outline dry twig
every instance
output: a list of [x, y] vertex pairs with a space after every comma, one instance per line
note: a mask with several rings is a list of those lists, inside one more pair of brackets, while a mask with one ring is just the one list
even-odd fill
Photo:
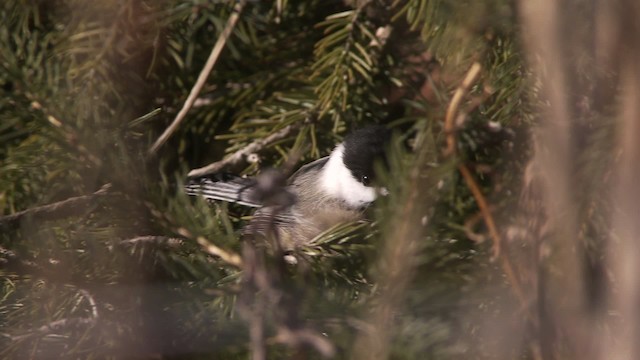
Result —
[[151, 243], [156, 244], [165, 244], [169, 246], [178, 246], [183, 243], [182, 239], [163, 236], [149, 235], [145, 236], [139, 236], [134, 238], [122, 240], [120, 243], [122, 245], [131, 245]]
[[197, 177], [218, 172], [226, 166], [238, 164], [248, 155], [259, 151], [265, 147], [288, 136], [298, 126], [294, 125], [289, 125], [265, 138], [258, 139], [241, 149], [221, 160], [200, 168], [191, 170], [188, 174], [189, 177]]
[[213, 48], [208, 59], [182, 108], [172, 123], [157, 140], [149, 150], [149, 154], [152, 155], [156, 153], [158, 149], [162, 146], [175, 131], [186, 116], [188, 112], [193, 105], [218, 59], [218, 58], [239, 18], [241, 12], [246, 3], [246, 0], [239, 0], [236, 4], [233, 11], [228, 20], [223, 30]]
[[225, 250], [217, 246], [201, 236], [196, 238], [196, 240], [201, 247], [209, 254], [217, 257], [229, 264], [237, 267], [242, 269], [242, 261], [241, 257], [237, 254], [233, 252]]
[[191, 239], [195, 239], [197, 243], [201, 246], [203, 250], [209, 254], [219, 258], [223, 261], [235, 267], [242, 268], [243, 264], [241, 257], [237, 254], [232, 251], [225, 250], [219, 247], [211, 242], [203, 236], [195, 236], [185, 228], [180, 228], [175, 231], [185, 237]]

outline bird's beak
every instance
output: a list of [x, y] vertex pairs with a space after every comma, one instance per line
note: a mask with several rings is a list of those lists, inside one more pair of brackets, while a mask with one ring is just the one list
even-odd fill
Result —
[[379, 187], [377, 192], [382, 196], [386, 196], [389, 195], [389, 192], [387, 188], [385, 187]]

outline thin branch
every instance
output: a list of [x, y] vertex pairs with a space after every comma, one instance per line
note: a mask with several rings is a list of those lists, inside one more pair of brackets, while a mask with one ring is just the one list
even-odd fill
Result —
[[489, 234], [493, 241], [492, 248], [492, 258], [497, 259], [501, 253], [501, 246], [502, 240], [492, 215], [490, 207], [487, 202], [472, 174], [466, 165], [462, 163], [458, 165], [458, 169], [462, 175], [468, 187], [471, 191], [480, 210], [482, 216], [489, 232]]
[[209, 241], [205, 238], [200, 236], [195, 239], [201, 247], [208, 253], [219, 258], [229, 264], [237, 267], [241, 269], [243, 264], [241, 257], [237, 254], [233, 252], [225, 250], [217, 246]]
[[[446, 143], [445, 156], [452, 156], [456, 154], [455, 120], [458, 116], [460, 104], [479, 75], [481, 70], [481, 65], [475, 61], [469, 69], [462, 82], [456, 91], [447, 109], [444, 126], [444, 131], [446, 135]], [[469, 170], [464, 164], [459, 164], [458, 168], [467, 183], [475, 198], [493, 241], [493, 247], [492, 251], [494, 260], [499, 256], [501, 248], [501, 240], [496, 228], [495, 223], [488, 205], [482, 193], [475, 182]]]
[[[208, 240], [207, 238], [193, 234], [187, 229], [183, 227], [173, 229], [175, 232], [185, 238], [196, 241], [202, 248], [205, 252], [218, 258], [230, 265], [234, 266], [238, 268], [243, 268], [243, 263], [241, 257], [233, 251], [223, 249]], [[122, 241], [120, 244], [134, 244], [142, 242], [166, 242], [167, 245], [172, 246], [179, 245], [183, 241], [177, 238], [172, 238], [160, 236], [141, 236], [131, 239]], [[156, 213], [156, 210], [152, 210], [152, 213]], [[160, 217], [161, 215], [156, 215]]]
[[471, 191], [479, 207], [493, 243], [493, 259], [500, 257], [503, 270], [509, 282], [512, 286], [514, 292], [524, 309], [527, 302], [520, 284], [516, 276], [511, 263], [507, 256], [501, 256], [501, 246], [502, 240], [492, 215], [488, 204], [480, 189], [468, 168], [463, 164], [459, 164], [458, 169], [462, 175], [468, 187]]
[[[492, 259], [500, 258], [503, 271], [511, 285], [511, 287], [527, 317], [530, 322], [533, 318], [527, 309], [527, 301], [519, 281], [516, 275], [510, 260], [505, 254], [501, 254], [501, 249], [502, 239], [496, 225], [489, 205], [481, 190], [467, 166], [462, 163], [457, 166], [471, 192], [479, 208], [492, 240]], [[456, 154], [456, 145], [457, 139], [455, 135], [454, 122], [458, 115], [460, 104], [470, 88], [480, 74], [481, 66], [479, 63], [474, 63], [468, 71], [463, 81], [456, 91], [448, 107], [445, 119], [444, 129], [446, 136], [447, 148], [446, 146], [445, 155], [452, 156]]]
[[[444, 131], [446, 135], [446, 143], [445, 156], [452, 156], [456, 154], [455, 120], [458, 116], [460, 104], [467, 93], [480, 74], [481, 65], [475, 61], [469, 69], [465, 77], [460, 85], [457, 89], [447, 109], [444, 126]], [[494, 220], [488, 205], [482, 193], [475, 182], [469, 170], [464, 164], [459, 164], [458, 168], [472, 192], [486, 224], [493, 242], [493, 246], [492, 251], [494, 260], [499, 256], [501, 248], [501, 239], [497, 231]]]
[[86, 208], [94, 201], [96, 197], [107, 195], [112, 184], [105, 184], [97, 191], [92, 194], [74, 197], [54, 203], [27, 209], [13, 214], [0, 217], [0, 228], [8, 228], [17, 226], [23, 218], [28, 218], [40, 220], [53, 220], [86, 213]]
[[165, 244], [169, 246], [178, 246], [183, 243], [182, 239], [164, 236], [147, 235], [145, 236], [139, 236], [134, 238], [122, 240], [120, 243], [122, 245], [131, 245], [152, 243], [157, 244]]
[[149, 155], [153, 155], [168, 139], [176, 130], [185, 117], [197, 98], [206, 81], [218, 59], [239, 18], [241, 12], [246, 3], [246, 0], [239, 0], [236, 4], [222, 32], [214, 46], [206, 63], [199, 75], [196, 82], [182, 108], [172, 123], [157, 140], [149, 150]]
[[486, 235], [478, 233], [474, 231], [475, 226], [482, 220], [483, 220], [483, 216], [481, 212], [478, 212], [465, 220], [464, 227], [464, 231], [466, 236], [471, 240], [477, 243], [483, 243], [486, 239]]
[[287, 126], [263, 139], [258, 139], [241, 149], [228, 156], [222, 160], [215, 162], [203, 167], [191, 170], [188, 174], [189, 177], [197, 177], [217, 172], [229, 165], [235, 165], [241, 162], [247, 155], [260, 151], [265, 147], [288, 136], [292, 131], [299, 126], [291, 124]]
[[461, 102], [471, 86], [480, 74], [481, 66], [478, 62], [474, 62], [468, 71], [463, 81], [456, 91], [448, 107], [446, 114], [444, 126], [444, 131], [446, 135], [447, 146], [445, 150], [445, 156], [451, 156], [456, 153], [455, 146], [456, 140], [454, 135], [455, 125], [455, 120], [457, 117], [458, 110]]
[[79, 136], [75, 130], [57, 117], [55, 116], [32, 95], [27, 93], [26, 97], [31, 100], [30, 108], [38, 111], [45, 115], [48, 122], [62, 132], [64, 139], [68, 145], [77, 151], [94, 165], [98, 167], [102, 165], [102, 160], [91, 153], [83, 143], [78, 140]]

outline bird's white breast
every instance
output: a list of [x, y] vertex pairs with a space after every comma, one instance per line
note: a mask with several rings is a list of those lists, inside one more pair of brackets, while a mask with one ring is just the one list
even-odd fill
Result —
[[344, 164], [343, 160], [344, 150], [344, 145], [340, 143], [333, 151], [329, 159], [323, 168], [319, 179], [320, 185], [327, 194], [344, 201], [349, 205], [355, 208], [362, 207], [372, 202], [376, 199], [376, 193], [374, 188], [368, 187], [356, 180], [349, 170]]

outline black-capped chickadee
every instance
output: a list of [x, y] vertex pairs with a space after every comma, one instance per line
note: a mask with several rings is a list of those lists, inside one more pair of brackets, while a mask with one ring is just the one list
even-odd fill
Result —
[[279, 237], [280, 242], [287, 250], [308, 243], [320, 233], [340, 223], [363, 220], [363, 210], [380, 195], [386, 195], [386, 189], [376, 186], [374, 164], [378, 161], [384, 161], [385, 145], [390, 137], [389, 131], [381, 126], [370, 126], [355, 131], [347, 136], [343, 142], [335, 147], [329, 156], [314, 161], [303, 166], [287, 179], [282, 179], [282, 186], [277, 186], [279, 173], [275, 172], [260, 175], [254, 178], [248, 178], [225, 174], [219, 174], [192, 180], [186, 186], [187, 195], [202, 196], [208, 200], [220, 200], [258, 208], [246, 230], [251, 233], [266, 236], [272, 232]]

